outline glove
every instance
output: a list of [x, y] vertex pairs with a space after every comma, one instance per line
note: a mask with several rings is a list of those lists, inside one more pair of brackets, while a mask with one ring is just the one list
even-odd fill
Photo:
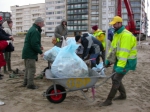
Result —
[[10, 41], [6, 41], [8, 44], [9, 46]]
[[122, 68], [123, 67], [118, 67], [118, 65], [115, 69], [115, 71], [116, 73], [125, 75], [127, 73], [126, 69]]
[[109, 61], [107, 59], [105, 62], [105, 67], [109, 67], [111, 65]]

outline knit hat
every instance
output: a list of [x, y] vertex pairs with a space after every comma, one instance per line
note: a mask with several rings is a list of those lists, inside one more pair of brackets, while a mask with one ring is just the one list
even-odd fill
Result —
[[40, 17], [37, 18], [37, 20], [36, 18], [34, 23], [37, 23], [45, 21]]
[[76, 43], [77, 41], [78, 43], [78, 41], [81, 37], [82, 36], [79, 35], [75, 36]]
[[96, 31], [98, 28], [98, 27], [99, 26], [95, 25], [91, 27], [93, 28], [92, 29]]
[[3, 19], [2, 15], [1, 17], [0, 15], [0, 21], [4, 20]]

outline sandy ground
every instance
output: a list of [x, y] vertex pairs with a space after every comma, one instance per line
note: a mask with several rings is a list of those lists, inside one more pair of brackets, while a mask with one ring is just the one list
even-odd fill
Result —
[[[123, 82], [125, 86], [127, 93], [127, 98], [126, 100], [118, 101], [113, 101], [113, 105], [112, 105], [108, 107], [99, 107], [99, 104], [104, 101], [108, 94], [111, 86], [111, 80], [109, 80], [104, 84], [96, 89], [96, 98], [94, 102], [88, 102], [83, 96], [80, 91], [78, 91], [67, 93], [66, 99], [61, 103], [59, 104], [54, 104], [50, 102], [44, 97], [42, 95], [48, 88], [48, 87], [52, 85], [52, 81], [45, 79], [46, 78], [42, 79], [35, 80], [35, 84], [39, 86], [39, 89], [34, 90], [30, 90], [24, 87], [19, 87], [22, 83], [23, 79], [23, 73], [20, 72], [21, 77], [17, 78], [10, 79], [8, 74], [5, 74], [3, 80], [0, 80], [0, 100], [4, 101], [6, 105], [0, 106], [0, 112], [55, 112], [108, 112], [150, 112], [150, 76], [149, 78], [150, 72], [149, 68], [150, 66], [150, 45], [140, 44], [143, 45], [138, 47], [138, 63], [136, 71], [132, 71], [130, 72], [124, 77]], [[17, 67], [21, 72], [24, 68], [24, 64], [22, 59], [21, 58], [21, 54], [24, 38], [22, 37], [16, 37], [14, 43], [15, 47], [15, 51], [12, 54], [12, 67], [14, 71]], [[47, 61], [44, 61], [39, 55], [39, 60], [36, 64], [37, 68], [37, 71], [35, 75], [39, 75], [44, 68], [47, 67]], [[44, 48], [44, 51], [48, 50], [52, 45], [49, 38], [42, 38], [42, 44]], [[92, 95], [91, 90], [85, 94], [92, 100]], [[108, 68], [106, 71], [107, 76], [111, 74], [112, 68]], [[98, 80], [100, 81], [96, 83], [98, 83], [102, 82], [102, 80]], [[145, 44], [146, 41], [141, 42]], [[150, 42], [150, 39], [148, 39], [148, 42]]]

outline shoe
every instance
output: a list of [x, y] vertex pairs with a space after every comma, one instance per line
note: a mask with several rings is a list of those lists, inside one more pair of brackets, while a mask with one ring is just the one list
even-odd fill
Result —
[[0, 77], [3, 77], [5, 75], [0, 74]]
[[28, 85], [27, 88], [30, 89], [38, 89], [38, 86], [32, 85]]
[[0, 101], [0, 106], [6, 104], [4, 102]]
[[111, 100], [108, 100], [104, 101], [104, 102], [100, 104], [100, 107], [104, 106], [108, 106], [112, 104], [112, 101]]
[[85, 92], [88, 92], [88, 89], [84, 89], [81, 91]]
[[26, 87], [27, 85], [28, 84], [23, 84], [19, 87]]
[[125, 100], [126, 98], [126, 96], [125, 96], [120, 95], [116, 97], [112, 100]]

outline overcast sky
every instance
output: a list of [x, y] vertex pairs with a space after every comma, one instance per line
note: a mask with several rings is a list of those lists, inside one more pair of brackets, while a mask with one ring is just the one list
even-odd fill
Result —
[[10, 6], [19, 5], [19, 6], [32, 4], [41, 3], [45, 3], [45, 0], [0, 0], [0, 11], [7, 12], [7, 11], [10, 12]]

